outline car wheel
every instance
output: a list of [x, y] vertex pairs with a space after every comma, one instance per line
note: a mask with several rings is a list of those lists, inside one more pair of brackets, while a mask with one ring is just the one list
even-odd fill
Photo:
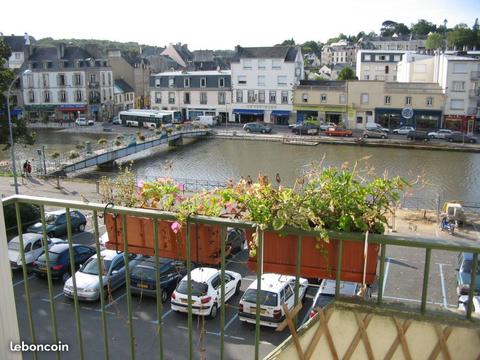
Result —
[[413, 140], [413, 137], [407, 137], [408, 140]]
[[246, 130], [247, 133], [250, 133], [251, 130], [248, 128]]
[[237, 295], [240, 291], [241, 283], [240, 279], [237, 284], [235, 289], [235, 293], [233, 294]]
[[212, 320], [213, 319], [216, 317], [217, 313], [217, 305], [214, 303], [212, 306], [211, 311], [209, 316]]
[[52, 231], [48, 233], [47, 232], [47, 236], [50, 238], [54, 237], [55, 235], [56, 234]]
[[366, 134], [363, 135], [364, 138], [368, 138], [368, 135]]
[[393, 132], [394, 135], [398, 135], [398, 132], [394, 131]]
[[474, 139], [470, 139], [469, 142], [472, 143], [476, 143], [476, 140]]
[[81, 232], [85, 231], [85, 224], [80, 224], [78, 228], [78, 231]]
[[168, 291], [166, 289], [162, 289], [161, 295], [161, 299], [162, 303], [164, 303], [168, 300], [169, 296]]
[[448, 140], [449, 142], [453, 142], [453, 138], [449, 138]]
[[267, 132], [265, 130], [261, 130], [261, 133], [264, 134]]
[[69, 272], [66, 272], [62, 275], [61, 279], [63, 283], [66, 283], [67, 281], [71, 276]]
[[384, 135], [381, 136], [382, 139], [386, 139], [386, 136]]
[[435, 136], [434, 135], [430, 135], [430, 139], [435, 139]]

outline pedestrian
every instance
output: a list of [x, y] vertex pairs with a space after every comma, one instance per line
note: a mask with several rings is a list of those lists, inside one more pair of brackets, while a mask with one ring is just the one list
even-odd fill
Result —
[[27, 160], [27, 165], [26, 170], [29, 177], [32, 171], [32, 166], [30, 162], [30, 161]]
[[23, 165], [23, 174], [22, 178], [27, 176], [28, 174], [27, 167], [28, 169], [28, 160], [26, 160]]

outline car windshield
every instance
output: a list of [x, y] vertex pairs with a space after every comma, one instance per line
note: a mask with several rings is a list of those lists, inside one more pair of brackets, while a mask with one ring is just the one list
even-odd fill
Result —
[[52, 224], [53, 222], [54, 224], [58, 217], [58, 215], [54, 214], [49, 214], [51, 215], [47, 215], [46, 220], [45, 218], [46, 223]]
[[[50, 251], [48, 252], [49, 256], [49, 263], [54, 262], [56, 262], [58, 259], [60, 254], [55, 252]], [[41, 253], [43, 254], [39, 256], [38, 260], [44, 262], [46, 261], [45, 257], [45, 253]]]
[[141, 266], [141, 265], [134, 268], [131, 276], [139, 279], [155, 281], [156, 279], [156, 272], [154, 268], [146, 266]]
[[[208, 286], [206, 283], [202, 283], [196, 282], [192, 280], [191, 282], [192, 292], [192, 296], [203, 296], [207, 294]], [[179, 284], [176, 290], [179, 293], [184, 294], [188, 294], [188, 283], [186, 280], [182, 280]]]
[[[464, 273], [471, 273], [472, 266], [473, 264], [472, 260], [465, 260], [463, 263], [462, 269]], [[477, 274], [480, 274], [480, 261], [477, 265]]]
[[317, 299], [313, 307], [316, 308], [318, 307], [323, 308], [333, 300], [333, 294], [320, 294], [317, 298]]
[[[260, 303], [261, 305], [270, 306], [277, 306], [278, 300], [278, 296], [276, 293], [263, 290], [260, 290], [259, 297], [260, 295]], [[256, 295], [257, 291], [256, 289], [247, 289], [242, 299], [246, 302], [252, 303], [256, 304], [257, 299]]]
[[19, 251], [20, 249], [20, 245], [19, 241], [18, 241], [13, 240], [8, 243], [8, 249], [10, 250], [14, 250]]
[[[98, 275], [98, 259], [96, 258], [90, 258], [80, 270], [82, 273], [94, 275]], [[109, 268], [110, 268], [111, 260], [103, 260], [103, 265], [104, 273], [107, 273]]]

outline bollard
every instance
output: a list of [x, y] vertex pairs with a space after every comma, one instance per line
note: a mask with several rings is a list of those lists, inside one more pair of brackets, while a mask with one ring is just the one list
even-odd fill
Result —
[[58, 189], [62, 188], [60, 186], [60, 178], [57, 174], [56, 178], [57, 180], [57, 187], [56, 185], [57, 189]]

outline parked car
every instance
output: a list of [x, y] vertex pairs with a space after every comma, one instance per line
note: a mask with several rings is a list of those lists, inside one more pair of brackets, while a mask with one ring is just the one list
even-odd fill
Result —
[[445, 139], [446, 136], [452, 134], [453, 131], [448, 129], [439, 129], [438, 131], [430, 132], [429, 131], [428, 136], [432, 139]]
[[[310, 311], [309, 315], [311, 319], [317, 312], [316, 309], [325, 307], [333, 300], [335, 295], [336, 281], [334, 280], [323, 279], [314, 298]], [[344, 281], [340, 281], [340, 295], [345, 296], [355, 296], [360, 288], [360, 284], [354, 282]]]
[[[22, 235], [23, 240], [25, 261], [27, 266], [32, 264], [43, 252], [43, 246], [42, 239], [43, 235], [38, 233], [26, 233]], [[20, 251], [20, 243], [19, 236], [15, 236], [8, 244], [8, 254], [10, 265], [12, 269], [17, 269], [21, 267], [22, 263]], [[56, 238], [51, 238], [47, 237], [47, 241], [49, 249], [53, 245], [59, 243], [65, 243], [64, 240]]]
[[376, 129], [372, 128], [373, 129], [365, 129], [363, 133], [363, 137], [366, 138], [380, 138], [384, 139], [388, 138], [388, 134], [380, 129]]
[[[458, 300], [458, 309], [462, 311], [466, 311], [468, 304], [468, 295], [461, 295]], [[475, 314], [475, 316], [480, 316], [480, 296], [474, 296], [473, 299], [473, 303], [472, 314]]]
[[122, 123], [121, 119], [117, 116], [114, 116], [112, 120], [112, 124], [115, 125], [121, 125]]
[[[53, 279], [60, 279], [64, 284], [71, 276], [71, 269], [70, 262], [69, 245], [65, 243], [60, 244], [56, 244], [48, 249], [50, 273]], [[75, 266], [75, 271], [92, 256], [95, 254], [95, 249], [88, 246], [77, 244], [72, 244]], [[46, 255], [44, 251], [33, 263], [33, 272], [39, 277], [47, 276]]]
[[[76, 281], [78, 299], [86, 301], [95, 301], [99, 300], [100, 296], [98, 269], [98, 256], [95, 254], [87, 260], [81, 268], [74, 274]], [[100, 260], [103, 264], [103, 273], [102, 282], [104, 287], [105, 293], [112, 292], [125, 284], [125, 265], [123, 253], [118, 253], [114, 250], [102, 250], [100, 254]], [[67, 298], [74, 298], [74, 291], [72, 277], [65, 282], [63, 293]], [[142, 259], [142, 255], [129, 254], [129, 268], [130, 270]]]
[[367, 123], [365, 127], [366, 130], [380, 130], [388, 134], [390, 131], [390, 129], [382, 127], [380, 124], [376, 123], [375, 123], [369, 122], [371, 123]]
[[328, 122], [330, 123], [320, 123], [319, 127], [320, 129], [320, 131], [325, 131], [331, 128], [335, 128], [337, 125], [334, 123]]
[[[64, 209], [46, 213], [45, 219], [46, 223], [46, 232], [50, 237], [63, 235], [67, 233], [67, 226], [66, 211]], [[72, 231], [82, 232], [85, 230], [86, 224], [86, 218], [83, 214], [76, 210], [70, 210], [71, 223]], [[40, 233], [43, 231], [41, 222], [37, 222], [28, 228], [27, 232]]]
[[94, 125], [94, 121], [81, 116], [76, 119], [75, 124], [78, 126], [92, 126]]
[[[147, 296], [156, 297], [156, 276], [157, 270], [155, 259], [154, 257], [144, 258], [144, 259], [136, 264], [132, 269], [131, 276], [131, 290], [132, 294], [140, 294], [143, 296]], [[184, 262], [176, 260], [161, 258], [159, 258], [161, 297], [162, 302], [166, 302], [177, 285], [180, 280], [186, 275], [187, 271]]]
[[474, 143], [478, 142], [476, 138], [470, 135], [465, 134], [461, 132], [452, 132], [452, 133], [445, 136], [445, 140], [449, 141], [450, 142]]
[[[200, 267], [191, 271], [191, 285], [192, 313], [198, 315], [208, 315], [211, 319], [216, 317], [218, 308], [221, 304], [220, 293], [221, 280], [220, 275], [220, 270], [207, 267]], [[188, 290], [187, 275], [180, 282], [177, 287], [173, 292], [171, 296], [171, 310], [179, 312], [188, 312]], [[239, 293], [242, 279], [240, 274], [229, 270], [225, 270], [225, 303], [234, 295]]]
[[272, 132], [272, 128], [269, 127], [262, 123], [252, 122], [253, 123], [248, 123], [244, 125], [243, 129], [247, 132], [252, 132], [263, 133], [270, 133]]
[[[286, 304], [289, 310], [293, 309], [295, 301], [294, 291], [295, 285], [295, 276], [290, 276], [271, 273], [262, 274], [261, 286], [259, 295], [261, 309], [260, 324], [265, 326], [276, 327], [285, 319], [285, 314], [282, 305]], [[255, 323], [256, 319], [257, 287], [257, 281], [255, 281], [247, 288], [240, 301], [238, 311], [239, 320], [244, 322]], [[299, 290], [299, 301], [303, 301], [308, 287], [308, 280], [300, 277]]]
[[395, 134], [402, 135], [406, 135], [411, 131], [415, 130], [416, 129], [410, 126], [402, 126], [402, 127], [392, 130], [392, 133]]
[[354, 133], [350, 130], [340, 128], [336, 127], [337, 128], [330, 128], [325, 131], [325, 135], [330, 136], [336, 136], [351, 137], [353, 134]]
[[431, 139], [428, 137], [428, 133], [425, 131], [411, 130], [407, 135], [407, 139], [416, 141], [419, 140], [428, 141]]
[[204, 115], [196, 117], [192, 124], [195, 124], [200, 125], [214, 127], [212, 126], [218, 125], [218, 119], [216, 116], [208, 115]]
[[302, 134], [309, 135], [318, 135], [319, 133], [319, 127], [314, 125], [303, 124], [299, 124], [292, 128], [292, 132], [297, 135], [304, 135]]
[[[471, 273], [473, 262], [473, 253], [460, 253], [458, 257], [458, 263], [459, 267], [457, 269], [457, 295], [467, 295], [469, 291], [470, 287], [471, 277]], [[475, 293], [479, 294], [480, 290], [480, 261], [477, 265], [476, 288]]]
[[232, 228], [228, 228], [227, 231], [227, 236], [226, 245], [231, 247], [231, 254], [235, 254], [241, 251], [245, 248], [246, 242], [245, 231], [242, 229]]

